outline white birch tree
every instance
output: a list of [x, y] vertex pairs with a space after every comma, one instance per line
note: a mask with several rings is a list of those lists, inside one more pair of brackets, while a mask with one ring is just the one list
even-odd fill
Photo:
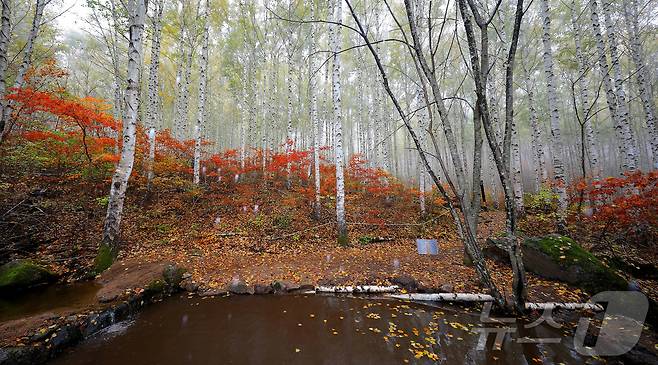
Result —
[[[0, 109], [0, 116], [7, 102], [4, 98], [6, 92], [7, 74], [7, 69], [9, 64], [8, 57], [8, 51], [11, 38], [11, 0], [2, 0], [2, 9], [0, 29]], [[5, 119], [0, 117], [0, 142], [4, 134], [5, 124]]]
[[332, 89], [332, 93], [334, 117], [334, 142], [336, 177], [336, 208], [337, 224], [338, 242], [343, 245], [348, 244], [348, 237], [345, 206], [344, 156], [343, 151], [341, 91], [341, 66], [339, 53], [342, 27], [338, 24], [342, 24], [342, 0], [330, 0], [330, 5], [329, 10], [330, 14], [330, 18], [334, 24], [329, 25], [331, 49], [333, 54]]
[[542, 26], [542, 34], [544, 70], [546, 80], [548, 104], [550, 118], [553, 170], [555, 184], [554, 190], [558, 198], [559, 221], [560, 229], [564, 228], [565, 220], [564, 215], [567, 209], [566, 176], [562, 153], [563, 145], [561, 131], [557, 90], [555, 82], [554, 67], [551, 33], [551, 22], [548, 0], [541, 0], [540, 5], [540, 13], [543, 21]]
[[210, 1], [206, 0], [203, 18], [204, 28], [199, 75], [199, 97], [197, 115], [197, 121], [194, 130], [194, 136], [195, 140], [194, 151], [193, 182], [195, 185], [199, 185], [200, 179], [201, 152], [202, 132], [205, 124], [206, 104], [207, 80], [207, 74], [209, 51], [209, 25]]
[[[320, 200], [321, 196], [320, 155], [320, 147], [319, 124], [317, 106], [317, 95], [316, 91], [317, 85], [315, 48], [316, 50], [316, 25], [312, 23], [310, 27], [309, 65], [309, 88], [310, 112], [311, 122], [313, 126], [313, 157], [314, 179], [315, 192], [313, 210], [313, 217], [320, 220], [320, 214], [321, 204]], [[310, 4], [310, 16], [311, 22], [315, 22], [315, 5], [312, 1]]]
[[126, 191], [134, 162], [136, 142], [136, 134], [139, 104], [140, 69], [143, 59], [142, 37], [143, 37], [146, 8], [145, 0], [129, 0], [127, 6], [129, 17], [129, 38], [127, 76], [127, 85], [125, 95], [125, 115], [123, 119], [123, 142], [120, 159], [112, 178], [111, 187], [109, 196], [107, 212], [104, 224], [102, 241], [95, 262], [95, 272], [101, 272], [110, 266], [118, 254], [120, 235], [120, 227]]
[[[28, 70], [32, 64], [32, 57], [35, 43], [37, 39], [42, 23], [42, 19], [44, 10], [51, 0], [37, 0], [31, 28], [23, 51], [23, 55], [13, 86], [15, 88], [21, 88], [25, 86], [25, 77]], [[2, 105], [2, 111], [0, 114], [0, 131], [0, 142], [4, 139], [10, 128], [9, 124], [11, 115], [13, 110], [13, 103], [9, 102]]]
[[622, 3], [624, 16], [628, 30], [628, 37], [630, 45], [630, 52], [631, 58], [635, 66], [635, 71], [634, 75], [637, 81], [639, 96], [641, 100], [649, 136], [649, 142], [652, 154], [653, 169], [658, 169], [658, 132], [656, 122], [657, 115], [654, 100], [652, 96], [651, 89], [652, 72], [646, 65], [644, 58], [644, 54], [640, 39], [640, 28], [638, 22], [638, 11], [637, 0], [623, 0]]
[[159, 73], [162, 24], [162, 16], [164, 8], [164, 0], [157, 0], [153, 23], [153, 34], [151, 50], [151, 61], [149, 69], [148, 92], [146, 119], [145, 123], [148, 128], [148, 134], [149, 150], [147, 164], [147, 190], [150, 191], [152, 182], [154, 175], [154, 167], [156, 136], [157, 113], [159, 100]]

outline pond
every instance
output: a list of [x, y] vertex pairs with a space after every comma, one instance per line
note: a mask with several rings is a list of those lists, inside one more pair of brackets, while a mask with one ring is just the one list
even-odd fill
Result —
[[563, 331], [544, 324], [526, 330], [519, 321], [515, 325], [521, 329], [521, 335], [533, 338], [559, 337], [561, 341], [556, 344], [520, 344], [506, 336], [500, 351], [491, 349], [495, 335], [491, 335], [485, 350], [478, 348], [480, 310], [455, 307], [430, 307], [393, 300], [328, 296], [235, 296], [226, 298], [174, 298], [148, 307], [131, 321], [117, 324], [56, 358], [52, 364], [207, 364], [212, 363], [235, 364], [370, 364], [432, 363], [457, 364], [467, 363], [488, 364], [575, 364], [592, 363], [592, 358], [580, 357], [573, 348], [573, 341]]
[[14, 294], [8, 297], [0, 297], [0, 322], [26, 317], [37, 314], [64, 308], [71, 309], [77, 309], [96, 302], [96, 294], [101, 286], [93, 282], [81, 282], [72, 284], [42, 286]]

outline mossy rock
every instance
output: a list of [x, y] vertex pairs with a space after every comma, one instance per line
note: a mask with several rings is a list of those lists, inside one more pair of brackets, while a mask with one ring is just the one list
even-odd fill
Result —
[[97, 275], [101, 273], [110, 267], [113, 263], [117, 255], [112, 251], [112, 249], [109, 245], [102, 243], [99, 248], [97, 255], [94, 261], [94, 266], [92, 270], [92, 275]]
[[173, 264], [168, 264], [164, 269], [162, 274], [165, 281], [167, 285], [173, 288], [178, 287], [183, 279], [183, 275], [187, 270], [178, 266]]
[[628, 282], [591, 253], [584, 249], [571, 238], [558, 235], [550, 235], [542, 237], [526, 239], [523, 246], [523, 256], [526, 269], [548, 279], [557, 279], [582, 288], [591, 294], [611, 290], [627, 290]]
[[167, 287], [167, 283], [163, 280], [161, 279], [157, 279], [149, 283], [145, 289], [145, 295], [148, 296], [152, 296], [164, 293]]
[[12, 292], [41, 284], [49, 283], [56, 280], [56, 275], [48, 269], [29, 260], [15, 260], [0, 266], [0, 295], [8, 294]]

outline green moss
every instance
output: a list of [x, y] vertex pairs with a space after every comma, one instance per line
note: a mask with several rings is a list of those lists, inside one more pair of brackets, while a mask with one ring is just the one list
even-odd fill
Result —
[[527, 240], [525, 243], [539, 249], [550, 256], [557, 262], [560, 262], [567, 265], [577, 264], [582, 265], [589, 265], [589, 263], [593, 263], [603, 265], [594, 255], [584, 249], [572, 239], [568, 237], [557, 235], [549, 235], [539, 239]]
[[145, 289], [146, 294], [149, 295], [153, 295], [161, 293], [165, 291], [166, 287], [166, 282], [163, 280], [157, 279], [148, 284], [148, 285]]
[[347, 235], [339, 235], [337, 240], [339, 245], [345, 247], [349, 245], [349, 239]]
[[183, 274], [187, 271], [183, 268], [179, 267], [175, 265], [170, 264], [165, 267], [163, 271], [163, 277], [167, 285], [174, 287], [178, 286], [182, 280]]
[[114, 261], [116, 257], [109, 245], [103, 243], [100, 246], [96, 257], [94, 263], [93, 274], [96, 275], [101, 273], [110, 267]]
[[363, 245], [366, 245], [372, 242], [373, 242], [374, 238], [370, 236], [366, 235], [364, 236], [360, 236], [358, 239], [359, 243]]
[[285, 229], [290, 227], [292, 223], [292, 217], [287, 213], [283, 213], [283, 214], [276, 216], [273, 220], [273, 224], [276, 228], [281, 229]]
[[524, 242], [526, 246], [540, 250], [547, 255], [562, 268], [566, 269], [577, 267], [581, 273], [576, 284], [580, 286], [591, 293], [595, 293], [608, 290], [626, 290], [628, 285], [627, 281], [595, 256], [577, 243], [572, 239], [568, 237], [557, 235], [549, 235], [541, 238], [529, 239]]
[[10, 291], [23, 289], [32, 286], [53, 281], [56, 277], [54, 273], [43, 267], [29, 260], [16, 260], [8, 263], [0, 267], [0, 292]]

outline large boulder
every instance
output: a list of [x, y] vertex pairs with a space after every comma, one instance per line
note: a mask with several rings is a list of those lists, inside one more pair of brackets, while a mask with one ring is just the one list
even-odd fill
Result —
[[29, 260], [15, 260], [0, 266], [0, 296], [5, 295], [18, 290], [24, 289], [38, 285], [52, 282], [56, 280], [56, 275], [48, 269]]
[[509, 254], [506, 247], [507, 243], [502, 239], [498, 239], [488, 238], [482, 250], [483, 255], [488, 258], [504, 263], [509, 264], [510, 260]]
[[558, 235], [549, 235], [542, 237], [525, 239], [523, 246], [523, 260], [526, 269], [540, 276], [550, 279], [560, 280], [582, 288], [592, 294], [609, 290], [627, 290], [628, 282], [591, 253], [584, 249], [571, 238]]

